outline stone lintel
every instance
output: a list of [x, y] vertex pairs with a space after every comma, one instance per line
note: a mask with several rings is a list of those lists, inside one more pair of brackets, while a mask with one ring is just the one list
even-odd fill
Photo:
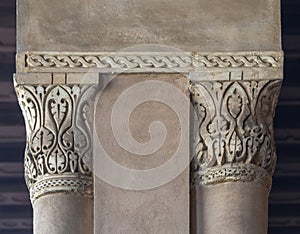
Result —
[[[52, 83], [59, 79], [65, 79], [51, 73], [68, 73], [66, 81], [60, 80], [60, 82], [67, 82], [72, 80], [81, 79], [79, 73], [91, 74], [94, 73], [178, 73], [190, 74], [190, 77], [193, 82], [215, 80], [248, 80], [281, 79], [283, 76], [283, 55], [282, 51], [255, 51], [233, 52], [214, 52], [210, 53], [206, 52], [131, 52], [105, 53], [97, 52], [44, 52], [34, 51], [32, 52], [21, 53], [17, 55], [17, 72], [22, 73], [40, 73], [41, 81], [47, 80]], [[49, 73], [47, 75], [41, 73]], [[92, 80], [89, 76], [88, 80]]]

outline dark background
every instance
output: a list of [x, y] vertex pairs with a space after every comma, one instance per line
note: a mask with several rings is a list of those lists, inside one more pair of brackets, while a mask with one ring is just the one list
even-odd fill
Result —
[[[282, 0], [282, 26], [283, 48], [285, 52], [285, 72], [283, 86], [276, 114], [275, 123], [275, 135], [277, 146], [278, 161], [269, 203], [269, 234], [275, 234], [283, 233], [292, 234], [300, 234], [300, 111], [300, 77], [296, 70], [300, 67], [300, 28], [299, 24], [300, 16], [300, 0]], [[23, 158], [25, 141], [24, 138], [25, 134], [24, 123], [13, 88], [12, 77], [15, 70], [15, 39], [16, 35], [15, 28], [16, 24], [15, 7], [15, 0], [0, 0], [0, 234], [27, 234], [32, 233], [32, 210], [28, 195], [28, 191], [25, 185], [23, 177]]]

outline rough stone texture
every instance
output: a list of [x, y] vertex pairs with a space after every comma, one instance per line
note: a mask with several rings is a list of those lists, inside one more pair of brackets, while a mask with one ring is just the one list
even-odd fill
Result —
[[31, 50], [54, 51], [116, 51], [131, 46], [143, 44], [160, 44], [175, 47], [185, 51], [231, 51], [264, 50], [277, 50], [281, 48], [280, 41], [280, 0], [251, 0], [195, 0], [185, 1], [179, 0], [129, 1], [103, 0], [99, 1], [95, 0], [82, 1], [56, 0], [51, 1], [43, 0], [36, 0], [26, 1], [18, 0], [18, 14], [17, 47], [18, 52]]
[[[188, 164], [184, 171], [168, 183], [159, 187], [148, 190], [135, 191], [131, 190], [126, 190], [112, 186], [100, 180], [96, 176], [94, 185], [95, 209], [95, 227], [96, 233], [108, 234], [113, 233], [131, 234], [136, 233], [179, 234], [188, 233], [189, 227], [189, 170]], [[128, 152], [121, 148], [113, 137], [110, 122], [111, 110], [120, 94], [133, 85], [146, 80], [158, 80], [167, 82], [180, 88], [183, 92], [187, 92], [188, 81], [181, 75], [149, 75], [144, 74], [132, 75], [127, 75], [123, 74], [114, 79], [100, 98], [97, 104], [95, 122], [97, 131], [102, 144], [112, 160], [125, 167], [140, 170], [154, 168], [169, 160], [179, 144], [180, 135], [180, 129], [178, 118], [172, 109], [164, 104], [152, 101], [145, 102], [139, 106], [131, 113], [129, 125], [133, 138], [142, 143], [149, 141], [149, 125], [154, 121], [160, 121], [165, 124], [167, 132], [166, 140], [162, 147], [155, 153], [145, 156], [136, 155]], [[182, 157], [189, 157], [188, 146], [185, 153]], [[111, 171], [112, 174], [118, 175], [118, 171]], [[101, 155], [94, 155], [94, 157], [101, 157]], [[133, 181], [138, 178], [132, 178]], [[156, 90], [148, 90], [151, 92]]]
[[[178, 0], [130, 1], [93, 0], [81, 1], [55, 0], [51, 1], [39, 0], [24, 1], [18, 0], [17, 52], [33, 51], [110, 52], [142, 44], [160, 44], [190, 52], [255, 51], [277, 51], [281, 49], [280, 32], [280, 0], [199, 0], [183, 1]], [[130, 191], [122, 190], [102, 182], [95, 176], [95, 233], [189, 233], [189, 172], [188, 168], [171, 182], [163, 186], [148, 191]], [[196, 209], [196, 213], [191, 212], [196, 221], [196, 232], [202, 234], [229, 233], [266, 234], [267, 220], [267, 189], [251, 182], [244, 183], [236, 182], [203, 187], [191, 205]], [[155, 75], [135, 75], [123, 76], [112, 83], [106, 93], [105, 102], [99, 102], [100, 107], [96, 117], [96, 125], [99, 136], [103, 137], [106, 148], [113, 160], [122, 165], [134, 169], [148, 169], [156, 166], [167, 160], [178, 142], [179, 125], [166, 106], [153, 103], [147, 103], [130, 116], [133, 124], [129, 127], [135, 139], [145, 142], [149, 139], [147, 126], [153, 121], [153, 114], [163, 119], [171, 137], [163, 148], [146, 159], [125, 152], [116, 145], [112, 137], [109, 118], [102, 125], [98, 123], [107, 115], [118, 93], [139, 80], [154, 78], [176, 83], [183, 91], [187, 91], [187, 86], [182, 84], [179, 76], [157, 74]], [[54, 194], [39, 198], [34, 205], [35, 219], [35, 233], [91, 233], [92, 221], [91, 201], [69, 194]], [[226, 79], [236, 79], [232, 70], [225, 72]], [[244, 73], [237, 66], [239, 79], [244, 79]], [[142, 47], [140, 51], [153, 51], [152, 47]], [[255, 74], [245, 74], [251, 81]], [[51, 68], [53, 62], [45, 58]], [[111, 170], [112, 175], [119, 172]], [[72, 67], [68, 72], [74, 71]], [[183, 157], [189, 156], [187, 152]]]
[[109, 185], [99, 180], [95, 180], [96, 187], [94, 192], [97, 199], [95, 203], [95, 233], [99, 233], [108, 234], [112, 233], [121, 234], [139, 234], [141, 233], [150, 234], [154, 233], [159, 234], [185, 234], [189, 233], [189, 227], [188, 176], [188, 170], [186, 170], [171, 183], [164, 186], [150, 190], [144, 191], [132, 191], [120, 189]]
[[198, 204], [196, 209], [198, 213], [192, 219], [196, 218], [197, 228], [195, 228], [195, 220], [192, 220], [193, 228], [191, 234], [235, 234], [239, 233], [248, 234], [267, 234], [268, 218], [268, 196], [269, 192], [265, 187], [255, 183], [245, 183], [235, 182], [233, 183], [225, 183], [198, 189], [196, 193], [196, 199]]
[[65, 234], [69, 233], [84, 234], [93, 234], [93, 200], [89, 198], [85, 198], [81, 196], [78, 196], [70, 194], [62, 194], [58, 193], [56, 194], [47, 195], [38, 199], [34, 204], [34, 234], [43, 234], [47, 233], [56, 234]]

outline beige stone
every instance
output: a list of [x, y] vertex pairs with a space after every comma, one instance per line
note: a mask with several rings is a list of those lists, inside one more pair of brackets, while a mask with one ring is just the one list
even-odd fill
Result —
[[51, 1], [43, 0], [32, 0], [30, 1], [18, 1], [18, 52], [39, 50], [44, 51], [116, 51], [128, 47], [143, 44], [157, 44], [171, 46], [186, 51], [238, 51], [261, 50], [280, 50], [281, 46], [280, 35], [280, 0], [251, 0], [197, 0], [183, 1], [179, 0], [129, 1], [93, 0], [83, 1], [55, 0]]
[[[282, 77], [283, 57], [281, 50], [280, 29], [280, 0], [193, 0], [189, 1], [171, 0], [160, 1], [68, 0], [18, 0], [17, 5], [17, 74], [15, 78], [16, 88], [27, 126], [27, 144], [25, 152], [25, 175], [33, 203], [35, 234], [46, 233], [62, 234], [67, 233], [162, 233], [233, 234], [237, 233], [254, 234], [265, 234], [267, 229], [267, 199], [276, 158], [273, 136], [273, 115]], [[182, 151], [173, 168], [178, 174], [171, 180], [153, 187], [163, 178], [157, 173], [151, 178], [152, 188], [147, 190], [139, 189], [144, 177], [137, 174], [122, 174], [122, 171], [103, 164], [103, 170], [98, 171], [94, 160], [105, 155], [100, 153], [92, 155], [92, 129], [93, 118], [87, 112], [93, 113], [93, 107], [84, 105], [93, 101], [92, 97], [82, 97], [83, 90], [96, 85], [103, 86], [108, 75], [114, 75], [120, 72], [130, 73], [117, 76], [107, 87], [96, 106], [95, 124], [97, 133], [112, 161], [130, 171], [151, 169], [169, 161], [177, 146], [181, 144], [179, 136], [183, 126], [167, 105], [151, 101], [140, 106], [130, 115], [129, 129], [134, 139], [141, 145], [150, 140], [149, 125], [158, 118], [164, 123], [169, 137], [161, 149], [144, 157], [125, 150], [117, 143], [111, 131], [111, 112], [118, 96], [137, 83], [152, 80], [169, 83], [177, 87], [188, 97], [190, 90], [198, 121], [190, 123], [192, 142], [186, 151]], [[195, 158], [191, 181], [196, 188], [190, 201], [189, 171], [188, 162], [184, 169], [179, 166], [182, 159], [188, 161], [190, 151]], [[114, 180], [105, 180], [102, 173], [108, 173]], [[129, 138], [122, 130], [119, 136], [122, 140]], [[149, 89], [149, 94], [160, 94], [156, 89]], [[94, 170], [94, 181], [87, 167]], [[164, 171], [164, 176], [171, 174], [172, 169]], [[90, 196], [94, 187], [94, 205]], [[175, 99], [171, 102], [180, 105], [181, 101]], [[190, 118], [188, 110], [181, 114]], [[185, 143], [189, 142], [189, 137], [185, 137]]]
[[[98, 177], [96, 172], [94, 184], [95, 212], [95, 232], [104, 234], [115, 233], [129, 234], [136, 233], [155, 233], [159, 234], [172, 233], [188, 233], [189, 227], [189, 168], [188, 164], [189, 148], [186, 146], [185, 153], [179, 156], [188, 159], [183, 169], [177, 163], [178, 170], [176, 176], [166, 183], [160, 186], [145, 190], [136, 191], [123, 189], [104, 182]], [[96, 130], [101, 142], [111, 159], [121, 166], [129, 169], [140, 170], [145, 170], [158, 167], [171, 159], [180, 143], [180, 138], [181, 128], [178, 117], [174, 111], [164, 103], [159, 103], [154, 101], [150, 101], [140, 104], [131, 114], [129, 124], [130, 130], [132, 135], [137, 142], [145, 143], [151, 140], [149, 134], [149, 125], [154, 121], [160, 121], [166, 126], [167, 134], [165, 142], [159, 150], [149, 155], [144, 156], [131, 153], [121, 148], [113, 135], [110, 122], [111, 120], [112, 110], [120, 95], [136, 84], [151, 80], [159, 80], [161, 83], [166, 82], [180, 89], [182, 92], [187, 94], [188, 82], [184, 76], [176, 74], [171, 75], [155, 74], [151, 75], [147, 74], [124, 74], [118, 76], [109, 84], [100, 97], [97, 105], [95, 119]], [[119, 172], [108, 168], [109, 173], [116, 176], [119, 182], [124, 178], [118, 178]], [[153, 180], [160, 180], [159, 176], [165, 175], [153, 175]], [[138, 178], [133, 176], [130, 180], [134, 183]], [[180, 102], [180, 99], [174, 99], [173, 105]], [[155, 92], [155, 90], [149, 88], [149, 92]], [[94, 157], [100, 157], [103, 155], [94, 155]], [[185, 114], [188, 120], [189, 113]], [[121, 186], [125, 186], [126, 180]], [[129, 173], [125, 176], [131, 177]]]
[[58, 193], [56, 194], [50, 194], [40, 198], [35, 202], [33, 207], [34, 213], [34, 234], [67, 234], [71, 233], [82, 234], [93, 234], [93, 199], [80, 196], [74, 195], [70, 193], [68, 194]]
[[197, 201], [196, 215], [192, 218], [197, 219], [192, 221], [193, 224], [197, 223], [197, 227], [193, 226], [191, 234], [262, 234], [267, 234], [268, 218], [268, 200], [269, 192], [265, 187], [255, 183], [229, 182], [210, 186], [200, 189], [198, 188], [194, 195]]

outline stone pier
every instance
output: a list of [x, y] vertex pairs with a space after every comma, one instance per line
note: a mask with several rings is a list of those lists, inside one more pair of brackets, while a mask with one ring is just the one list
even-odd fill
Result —
[[24, 161], [26, 181], [30, 194], [34, 212], [34, 234], [41, 234], [139, 233], [248, 234], [267, 234], [268, 216], [268, 197], [276, 164], [273, 119], [283, 76], [283, 53], [281, 49], [280, 0], [179, 0], [151, 1], [73, 0], [36, 0], [26, 1], [18, 0], [17, 5], [17, 68], [14, 80], [16, 91], [26, 124], [27, 138]]

